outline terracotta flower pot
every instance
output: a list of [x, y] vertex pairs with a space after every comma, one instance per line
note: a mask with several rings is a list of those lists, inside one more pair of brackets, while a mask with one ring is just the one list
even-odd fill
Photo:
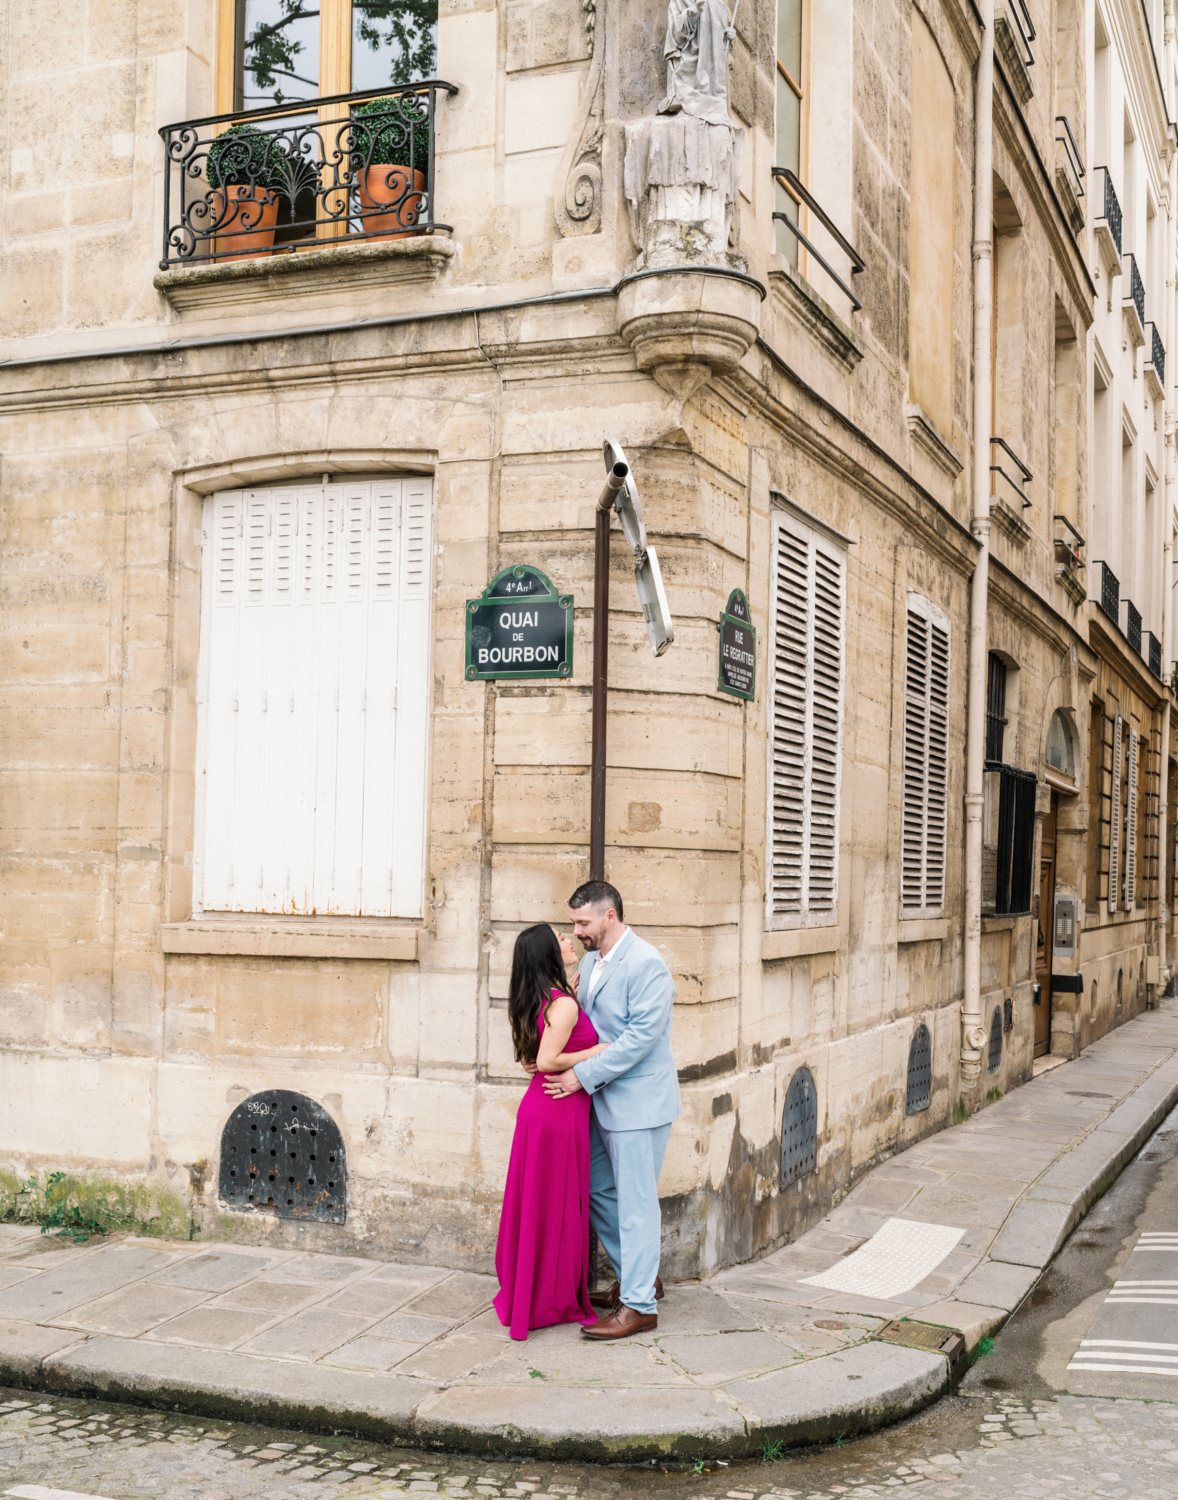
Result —
[[424, 173], [401, 166], [380, 164], [361, 169], [358, 185], [362, 208], [361, 231], [374, 239], [388, 239], [412, 235], [425, 205], [426, 177]]
[[210, 208], [218, 228], [216, 244], [222, 260], [237, 260], [270, 253], [274, 240], [279, 206], [277, 194], [251, 184], [230, 184], [225, 188], [214, 189], [210, 196]]

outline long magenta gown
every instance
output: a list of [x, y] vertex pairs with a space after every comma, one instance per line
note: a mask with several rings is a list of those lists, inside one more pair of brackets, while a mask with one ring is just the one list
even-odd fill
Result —
[[[588, 1297], [590, 1151], [589, 1147], [590, 1097], [583, 1090], [564, 1097], [552, 1097], [543, 1090], [544, 1075], [534, 1075], [518, 1110], [507, 1176], [496, 1251], [496, 1269], [501, 1289], [493, 1301], [498, 1317], [513, 1339], [526, 1339], [529, 1330], [565, 1322], [596, 1323]], [[597, 1045], [598, 1037], [590, 1021], [580, 1011], [564, 1051], [577, 1052]], [[543, 1034], [543, 1013], [538, 1024]]]

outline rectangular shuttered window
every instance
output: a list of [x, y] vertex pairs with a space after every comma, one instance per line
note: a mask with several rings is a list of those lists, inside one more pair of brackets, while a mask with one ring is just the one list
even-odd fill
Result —
[[1124, 723], [1123, 717], [1118, 714], [1115, 719], [1113, 741], [1109, 875], [1108, 894], [1108, 909], [1111, 914], [1120, 908], [1121, 894], [1121, 841], [1122, 833], [1121, 806], [1122, 766]]
[[432, 481], [415, 479], [317, 484], [221, 493], [205, 501], [198, 732], [198, 799], [195, 883], [197, 911], [410, 917], [422, 914], [429, 635], [428, 545]]
[[949, 624], [942, 612], [921, 596], [909, 595], [907, 608], [904, 725], [901, 878], [901, 916], [907, 919], [940, 914], [945, 902], [946, 845], [948, 789]]
[[1138, 767], [1140, 736], [1134, 728], [1129, 727], [1126, 774], [1125, 852], [1123, 909], [1132, 913], [1136, 905], [1138, 809]]
[[770, 927], [833, 925], [837, 919], [839, 800], [844, 661], [845, 552], [819, 532], [781, 511], [774, 511], [770, 658], [769, 833], [768, 906]]

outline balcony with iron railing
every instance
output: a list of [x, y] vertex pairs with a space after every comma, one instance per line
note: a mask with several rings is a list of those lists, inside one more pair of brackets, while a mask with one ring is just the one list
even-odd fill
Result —
[[1144, 374], [1152, 396], [1155, 401], [1163, 399], [1164, 394], [1165, 350], [1155, 322], [1150, 321], [1146, 326], [1146, 345], [1147, 353], [1144, 368]]
[[773, 212], [773, 221], [782, 225], [790, 236], [802, 245], [849, 301], [854, 312], [861, 310], [862, 304], [853, 287], [832, 265], [801, 227], [802, 210], [807, 211], [825, 230], [838, 248], [848, 259], [852, 278], [865, 271], [865, 264], [858, 252], [794, 172], [788, 168], [774, 167], [770, 170], [778, 190], [778, 197], [783, 207]]
[[1056, 117], [1055, 154], [1055, 170], [1057, 187], [1072, 229], [1078, 234], [1085, 223], [1084, 190], [1085, 167], [1068, 118], [1062, 115]]
[[1095, 169], [1103, 178], [1097, 199], [1098, 211], [1093, 225], [1096, 238], [1110, 276], [1122, 274], [1122, 235], [1123, 231], [1122, 212], [1109, 169], [1104, 166]]
[[1081, 553], [1086, 544], [1084, 539], [1066, 516], [1056, 513], [1053, 518], [1055, 527], [1054, 537], [1055, 577], [1076, 604], [1083, 603], [1087, 596], [1087, 589], [1079, 574], [1086, 568]]
[[1031, 73], [1035, 60], [1033, 45], [1037, 35], [1025, 0], [996, 0], [994, 11], [994, 38], [995, 48], [1007, 77], [1020, 103], [1025, 105], [1033, 95], [1034, 89]]
[[1148, 637], [1148, 662], [1151, 673], [1158, 678], [1162, 678], [1162, 648], [1161, 641], [1150, 631]]
[[1124, 605], [1126, 617], [1124, 631], [1127, 640], [1131, 648], [1139, 655], [1141, 654], [1142, 636], [1142, 621], [1140, 613], [1132, 602], [1127, 598], [1122, 601]]
[[163, 193], [164, 227], [161, 269], [435, 233], [451, 228], [436, 217], [435, 146], [438, 98], [458, 92], [455, 86], [436, 79], [176, 123], [160, 128], [165, 154]]
[[1125, 256], [1125, 281], [1122, 304], [1125, 324], [1130, 342], [1137, 349], [1145, 343], [1145, 290], [1135, 254], [1130, 253]]
[[1104, 615], [1115, 625], [1119, 627], [1120, 617], [1120, 586], [1118, 578], [1107, 563], [1103, 561], [1095, 561], [1094, 566], [1097, 572], [1099, 591], [1096, 602]]

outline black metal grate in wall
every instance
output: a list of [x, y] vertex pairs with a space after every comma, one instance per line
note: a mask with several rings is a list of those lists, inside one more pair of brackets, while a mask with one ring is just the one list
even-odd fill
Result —
[[1003, 1005], [997, 1005], [993, 1012], [989, 1032], [989, 1040], [987, 1064], [987, 1072], [992, 1074], [998, 1070], [1002, 1057], [1003, 1035]]
[[931, 1039], [928, 1026], [921, 1022], [914, 1034], [910, 1045], [907, 1078], [906, 1114], [911, 1115], [929, 1109], [931, 1096]]
[[230, 1207], [250, 1211], [273, 1211], [278, 1217], [344, 1223], [346, 1216], [346, 1165], [344, 1147], [339, 1128], [323, 1107], [306, 1096], [283, 1089], [250, 1096], [235, 1108], [224, 1127], [221, 1141], [219, 1196]]
[[815, 1084], [810, 1070], [804, 1065], [795, 1072], [788, 1088], [782, 1122], [780, 1184], [782, 1188], [814, 1171], [817, 1157], [817, 1100]]

